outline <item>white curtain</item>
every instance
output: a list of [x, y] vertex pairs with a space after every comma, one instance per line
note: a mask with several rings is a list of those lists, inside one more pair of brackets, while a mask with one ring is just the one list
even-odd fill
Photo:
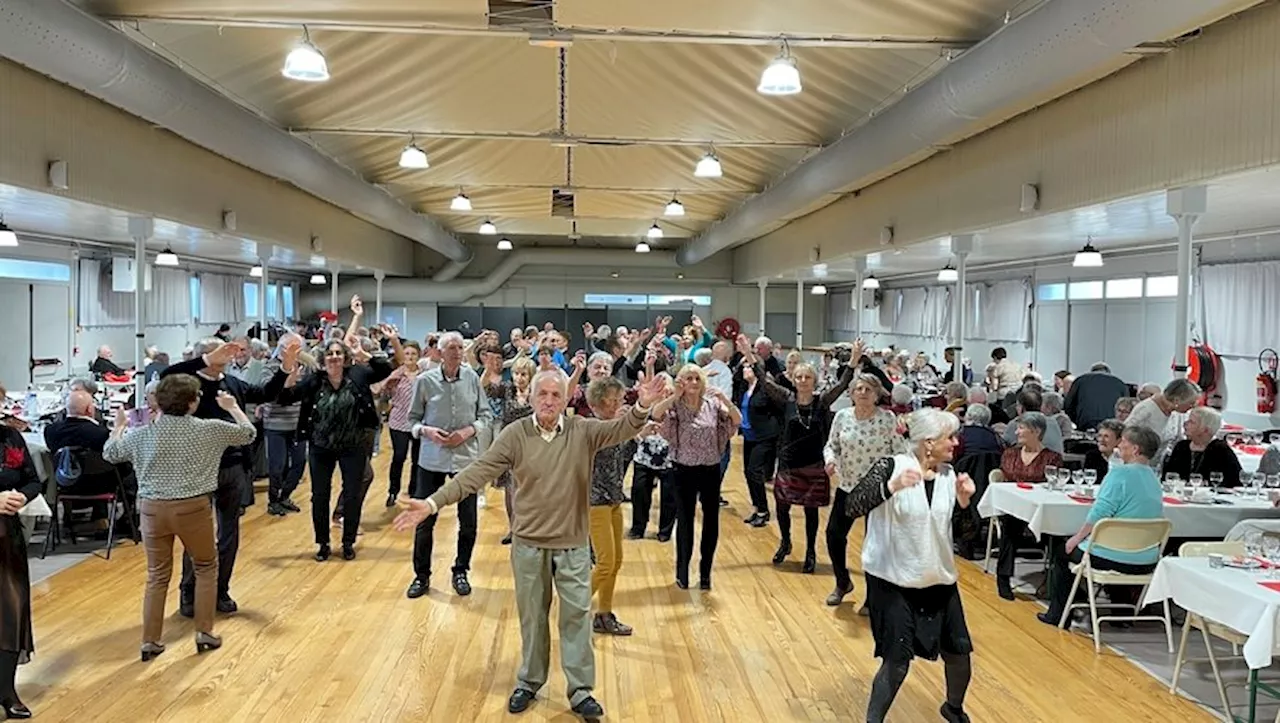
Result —
[[[79, 306], [80, 326], [88, 328], [134, 325], [134, 294], [112, 291], [111, 263], [87, 258], [80, 261]], [[148, 326], [171, 325], [185, 325], [191, 317], [187, 272], [177, 269], [164, 269], [152, 268], [151, 273], [151, 289], [145, 292], [145, 322]]]
[[887, 333], [895, 329], [903, 293], [899, 290], [889, 289], [879, 291], [880, 301], [878, 308], [878, 322], [877, 331]]
[[952, 291], [950, 287], [944, 286], [926, 288], [927, 294], [924, 319], [924, 335], [930, 337], [940, 337], [946, 340], [951, 338], [953, 331], [951, 302]]
[[1023, 279], [985, 285], [978, 293], [978, 329], [973, 338], [997, 341], [1030, 343], [1030, 312], [1032, 304], [1032, 287], [1029, 280]]
[[926, 305], [928, 294], [927, 290], [922, 287], [901, 289], [901, 305], [893, 329], [894, 333], [900, 335], [921, 335], [925, 333], [926, 325], [925, 321]]
[[199, 273], [200, 299], [199, 321], [203, 324], [215, 324], [226, 323], [234, 325], [240, 324], [244, 319], [244, 277], [209, 273]]
[[1203, 322], [1200, 326], [1200, 335], [1218, 354], [1254, 357], [1265, 347], [1280, 345], [1276, 338], [1280, 327], [1280, 260], [1237, 264], [1207, 265], [1200, 268]]
[[827, 298], [827, 310], [828, 328], [832, 331], [855, 332], [858, 309], [854, 309], [853, 305], [857, 302], [858, 296], [851, 291], [832, 293]]

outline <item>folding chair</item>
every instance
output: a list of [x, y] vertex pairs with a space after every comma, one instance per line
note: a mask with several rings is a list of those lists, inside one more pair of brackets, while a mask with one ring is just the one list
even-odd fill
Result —
[[[1220, 696], [1224, 712], [1229, 720], [1234, 719], [1224, 682], [1221, 677], [1218, 665], [1218, 660], [1214, 653], [1211, 638], [1215, 637], [1231, 643], [1236, 650], [1247, 642], [1248, 636], [1240, 632], [1187, 611], [1178, 649], [1177, 656], [1170, 686], [1170, 693], [1176, 695], [1183, 664], [1187, 661], [1185, 654], [1190, 629], [1194, 627], [1200, 630], [1207, 652], [1215, 683]], [[1244, 555], [1244, 543], [1238, 542], [1186, 542], [1179, 549], [1179, 557], [1205, 557], [1212, 553], [1217, 553], [1226, 556]], [[1231, 658], [1239, 658], [1237, 653]]]
[[[1174, 653], [1171, 622], [1168, 601], [1163, 601], [1163, 616], [1140, 616], [1140, 604], [1155, 572], [1133, 574], [1097, 569], [1092, 564], [1094, 546], [1100, 546], [1120, 552], [1139, 552], [1153, 549], [1162, 550], [1173, 526], [1167, 519], [1109, 519], [1099, 521], [1090, 535], [1090, 547], [1086, 550], [1081, 562], [1070, 565], [1075, 576], [1059, 626], [1064, 630], [1074, 608], [1082, 607], [1087, 604], [1072, 602], [1083, 579], [1086, 584], [1096, 654], [1101, 652], [1100, 622], [1112, 620], [1133, 621], [1161, 621], [1165, 628], [1169, 653]], [[1137, 604], [1113, 603], [1098, 604], [1096, 600], [1097, 585], [1117, 585], [1138, 586], [1142, 588]], [[1098, 617], [1098, 607], [1115, 608], [1133, 608], [1132, 616], [1111, 615]]]
[[[45, 538], [41, 554], [42, 559], [60, 542], [61, 532], [59, 509], [69, 519], [69, 511], [65, 504], [73, 502], [102, 502], [107, 504], [108, 516], [108, 535], [105, 559], [110, 559], [115, 540], [114, 535], [118, 505], [122, 505], [132, 533], [130, 539], [137, 545], [140, 537], [132, 506], [124, 489], [123, 480], [118, 467], [106, 461], [100, 452], [78, 447], [68, 449], [69, 453], [76, 456], [80, 464], [81, 476], [112, 476], [116, 482], [114, 492], [94, 494], [64, 493], [61, 487], [55, 486], [50, 529]], [[74, 529], [68, 524], [67, 528], [72, 544], [76, 543]]]

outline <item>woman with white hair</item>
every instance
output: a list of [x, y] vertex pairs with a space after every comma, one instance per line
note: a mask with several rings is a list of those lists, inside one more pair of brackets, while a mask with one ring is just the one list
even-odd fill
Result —
[[1051, 422], [1058, 425], [1063, 439], [1068, 438], [1075, 430], [1075, 425], [1064, 411], [1064, 400], [1062, 394], [1056, 391], [1048, 391], [1043, 394], [1041, 411]]
[[1210, 474], [1222, 473], [1222, 487], [1238, 487], [1240, 483], [1241, 467], [1239, 459], [1226, 441], [1215, 437], [1222, 425], [1221, 413], [1209, 407], [1195, 407], [1188, 412], [1183, 427], [1186, 438], [1175, 444], [1165, 460], [1162, 471], [1163, 475], [1176, 473], [1183, 479], [1189, 479], [1192, 474], [1200, 474], [1207, 484], [1210, 480]]
[[913, 656], [934, 660], [941, 656], [945, 665], [946, 699], [939, 712], [950, 723], [969, 722], [963, 704], [971, 676], [970, 655], [973, 649], [959, 593], [952, 549], [952, 507], [967, 508], [975, 491], [973, 480], [966, 474], [956, 475], [950, 465], [960, 424], [955, 415], [936, 409], [921, 409], [907, 417], [909, 452], [878, 460], [849, 494], [846, 512], [853, 517], [868, 516], [862, 559], [868, 592], [868, 605], [876, 655], [883, 662], [873, 681], [866, 719], [870, 723], [882, 723], [908, 674]]
[[891, 411], [896, 414], [900, 415], [904, 415], [914, 411], [914, 394], [912, 390], [908, 385], [899, 383], [894, 385], [890, 393], [891, 403]]
[[1179, 432], [1178, 426], [1170, 423], [1173, 414], [1184, 414], [1197, 404], [1201, 391], [1196, 384], [1184, 378], [1179, 378], [1171, 381], [1158, 393], [1139, 402], [1125, 421], [1127, 426], [1139, 426], [1149, 429], [1161, 438], [1161, 446], [1152, 462], [1157, 464], [1161, 463]]
[[[1046, 466], [1062, 466], [1062, 456], [1044, 445], [1045, 434], [1051, 421], [1041, 412], [1027, 411], [1014, 422], [1017, 444], [1004, 450], [1000, 466], [1005, 481], [1009, 483], [1043, 483], [1046, 479]], [[1027, 522], [1013, 515], [1000, 515], [1001, 533], [996, 577], [999, 596], [1007, 600], [1013, 600], [1012, 581], [1018, 544], [1028, 527]]]

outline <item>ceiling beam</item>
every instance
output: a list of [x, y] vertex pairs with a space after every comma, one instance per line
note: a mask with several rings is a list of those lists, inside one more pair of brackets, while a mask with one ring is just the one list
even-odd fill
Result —
[[174, 24], [225, 27], [276, 28], [298, 29], [304, 23], [312, 30], [398, 34], [528, 38], [531, 32], [541, 35], [552, 32], [559, 43], [570, 44], [575, 41], [644, 42], [666, 42], [723, 45], [777, 45], [784, 37], [791, 47], [859, 48], [863, 49], [961, 51], [975, 45], [980, 39], [962, 38], [913, 37], [744, 33], [710, 33], [675, 30], [668, 31], [606, 30], [537, 23], [491, 26], [486, 28], [428, 24], [415, 25], [316, 21], [289, 21], [213, 16], [168, 16], [161, 14], [107, 14], [100, 16], [105, 20], [117, 22], [160, 22]]
[[448, 131], [422, 131], [406, 129], [386, 129], [331, 127], [305, 127], [287, 129], [295, 135], [328, 135], [370, 137], [389, 137], [429, 139], [542, 141], [563, 147], [573, 147], [579, 145], [616, 146], [674, 146], [703, 148], [775, 148], [817, 150], [823, 146], [819, 144], [787, 141], [753, 140], [724, 140], [563, 135], [553, 132], [530, 133], [516, 132], [501, 132], [495, 133]]
[[[501, 182], [443, 183], [431, 183], [413, 186], [413, 190], [408, 193], [395, 193], [396, 187], [408, 185], [398, 181], [380, 181], [376, 179], [365, 179], [374, 184], [383, 186], [397, 198], [403, 200], [414, 193], [438, 188], [454, 190], [461, 188], [466, 191], [490, 189], [541, 190], [555, 190], [567, 192], [596, 191], [642, 194], [674, 194], [695, 196], [701, 193], [730, 193], [742, 195], [750, 195], [760, 192], [761, 188], [747, 185], [726, 185], [725, 178], [715, 179], [717, 185], [713, 188], [701, 188], [686, 186], [651, 187], [620, 186], [605, 184], [589, 184], [575, 183], [571, 185], [552, 183], [505, 183]], [[484, 215], [473, 213], [469, 215]]]

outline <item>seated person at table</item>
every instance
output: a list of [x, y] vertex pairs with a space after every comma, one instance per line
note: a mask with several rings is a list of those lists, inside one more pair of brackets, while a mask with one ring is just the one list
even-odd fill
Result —
[[[1005, 429], [1003, 436], [1004, 444], [1011, 446], [1017, 443], [1016, 437], [1017, 423], [1023, 415], [1030, 413], [1042, 413], [1043, 398], [1041, 390], [1037, 384], [1026, 384], [1017, 394], [1016, 401], [1016, 410], [1018, 415]], [[1047, 422], [1042, 436], [1044, 446], [1060, 455], [1064, 453], [1064, 447], [1063, 438], [1060, 427], [1055, 423], [1050, 426]]]
[[1075, 425], [1063, 410], [1063, 398], [1061, 394], [1055, 391], [1043, 392], [1041, 412], [1048, 418], [1050, 423], [1057, 425], [1064, 440], [1071, 436], [1076, 430]]
[[1171, 381], [1158, 393], [1137, 403], [1126, 422], [1126, 426], [1141, 426], [1151, 430], [1161, 438], [1161, 446], [1152, 462], [1158, 465], [1162, 463], [1179, 434], [1178, 425], [1169, 423], [1173, 413], [1185, 414], [1196, 405], [1201, 392], [1196, 384], [1186, 379], [1179, 378]]
[[116, 364], [112, 359], [113, 353], [110, 347], [106, 345], [101, 345], [98, 350], [96, 359], [89, 365], [89, 371], [96, 376], [101, 377], [107, 374], [124, 374], [126, 370]]
[[[1155, 548], [1138, 552], [1120, 552], [1097, 546], [1090, 547], [1088, 538], [1096, 524], [1103, 519], [1160, 519], [1163, 515], [1163, 495], [1160, 482], [1151, 466], [1151, 458], [1158, 453], [1161, 441], [1159, 436], [1147, 427], [1125, 427], [1118, 447], [1122, 464], [1112, 465], [1080, 530], [1063, 545], [1060, 538], [1051, 538], [1049, 589], [1050, 602], [1048, 611], [1037, 616], [1040, 621], [1052, 625], [1058, 624], [1066, 607], [1073, 578], [1068, 563], [1080, 563], [1086, 550], [1091, 553], [1094, 569], [1111, 570], [1127, 574], [1145, 574], [1155, 569], [1162, 551]], [[1111, 600], [1116, 603], [1124, 592], [1134, 596], [1140, 591], [1137, 587], [1121, 586], [1118, 592], [1111, 593]]]
[[1122, 397], [1116, 401], [1114, 409], [1114, 419], [1124, 424], [1139, 401], [1136, 397]]
[[1103, 479], [1109, 471], [1111, 465], [1120, 463], [1118, 456], [1117, 447], [1124, 429], [1123, 423], [1114, 419], [1109, 419], [1097, 424], [1097, 447], [1086, 452], [1083, 465], [1083, 469], [1091, 469], [1095, 471], [1099, 480]]
[[[94, 418], [94, 399], [86, 391], [74, 391], [69, 395], [66, 418], [49, 424], [44, 431], [45, 444], [49, 452], [55, 459], [59, 450], [70, 447], [78, 447], [101, 454], [111, 432]], [[64, 494], [93, 495], [110, 493], [116, 491], [117, 479], [114, 474], [103, 473], [94, 475], [83, 474], [75, 485], [61, 489]], [[120, 470], [122, 479], [130, 474], [128, 468]]]
[[1200, 474], [1206, 485], [1210, 483], [1210, 475], [1216, 472], [1224, 475], [1221, 486], [1227, 488], [1240, 486], [1241, 464], [1233, 449], [1224, 440], [1214, 438], [1222, 424], [1220, 413], [1209, 407], [1196, 407], [1188, 412], [1184, 426], [1186, 438], [1176, 443], [1165, 460], [1162, 470], [1163, 476], [1175, 472], [1183, 480], [1188, 480], [1191, 474]]
[[[1044, 483], [1046, 466], [1062, 466], [1062, 455], [1045, 447], [1044, 440], [1049, 426], [1056, 427], [1040, 412], [1028, 412], [1023, 414], [1011, 425], [1017, 441], [1016, 445], [1005, 450], [1001, 459], [1001, 470], [1007, 483]], [[1027, 528], [1027, 522], [1010, 515], [1000, 515], [1001, 532], [997, 570], [998, 595], [1007, 600], [1014, 600], [1011, 583], [1018, 546]]]

